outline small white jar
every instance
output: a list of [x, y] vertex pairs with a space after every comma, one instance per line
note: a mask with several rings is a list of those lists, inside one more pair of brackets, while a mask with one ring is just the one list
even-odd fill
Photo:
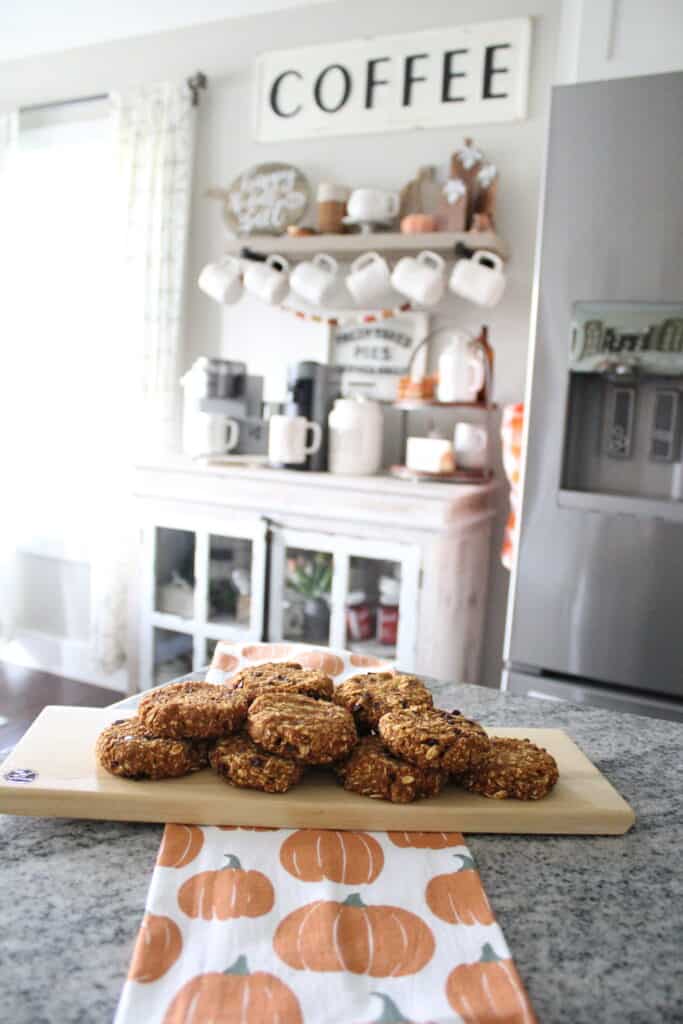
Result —
[[331, 473], [343, 475], [373, 475], [379, 472], [382, 462], [383, 420], [381, 408], [377, 402], [360, 398], [342, 398], [336, 400], [333, 408], [329, 415], [328, 469]]

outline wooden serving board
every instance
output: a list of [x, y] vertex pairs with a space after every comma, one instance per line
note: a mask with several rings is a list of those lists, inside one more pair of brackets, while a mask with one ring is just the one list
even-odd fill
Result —
[[318, 770], [285, 795], [272, 795], [227, 785], [209, 769], [180, 779], [136, 782], [114, 777], [98, 766], [93, 752], [98, 734], [108, 723], [126, 716], [117, 708], [101, 709], [53, 706], [45, 708], [0, 769], [0, 811], [22, 815], [132, 821], [373, 830], [455, 831], [489, 833], [624, 834], [636, 820], [632, 809], [562, 730], [505, 728], [492, 730], [496, 735], [527, 738], [550, 751], [558, 762], [560, 779], [552, 794], [540, 801], [492, 800], [448, 786], [438, 797], [401, 805], [368, 799], [342, 790], [329, 772]]

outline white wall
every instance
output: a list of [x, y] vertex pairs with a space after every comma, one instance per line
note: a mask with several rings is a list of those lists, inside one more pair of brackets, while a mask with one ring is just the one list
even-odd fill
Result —
[[[208, 185], [227, 186], [240, 171], [259, 161], [278, 159], [298, 164], [314, 184], [323, 179], [400, 188], [422, 164], [437, 164], [442, 172], [464, 133], [459, 128], [334, 139], [297, 141], [282, 145], [263, 145], [252, 142], [250, 117], [253, 59], [260, 51], [376, 34], [393, 33], [528, 14], [534, 16], [529, 113], [525, 121], [467, 129], [500, 170], [498, 231], [510, 244], [509, 284], [503, 303], [485, 315], [496, 352], [496, 398], [501, 404], [523, 398], [536, 223], [550, 85], [553, 75], [560, 0], [425, 0], [411, 7], [391, 0], [347, 0], [308, 8], [215, 23], [73, 51], [0, 64], [0, 108], [97, 93], [153, 80], [184, 77], [199, 68], [207, 73], [211, 82], [201, 104], [189, 260], [192, 281], [204, 263], [221, 252], [223, 233], [219, 204], [203, 197]], [[186, 366], [199, 354], [237, 355], [241, 344], [266, 352], [288, 351], [297, 358], [302, 340], [315, 329], [248, 302], [222, 317], [220, 308], [191, 287], [188, 300]], [[496, 536], [483, 678], [491, 685], [498, 685], [508, 574], [499, 566], [498, 551], [504, 509], [502, 504]], [[484, 318], [474, 307], [450, 297], [438, 320], [452, 320], [466, 327], [478, 328]]]

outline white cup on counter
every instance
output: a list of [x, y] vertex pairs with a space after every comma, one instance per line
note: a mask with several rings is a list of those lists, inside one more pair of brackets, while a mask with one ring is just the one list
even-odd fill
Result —
[[295, 267], [290, 276], [290, 288], [308, 302], [315, 305], [321, 305], [335, 284], [338, 268], [337, 260], [325, 253], [318, 253], [309, 261], [301, 262]]
[[448, 439], [435, 437], [408, 437], [406, 444], [406, 465], [408, 469], [418, 472], [438, 474], [445, 473], [453, 473], [455, 469], [455, 461], [452, 441]]
[[198, 411], [194, 411], [190, 413], [186, 410], [183, 426], [183, 451], [192, 458], [197, 458], [227, 454], [237, 446], [239, 440], [240, 426], [237, 420], [222, 415]]
[[205, 294], [221, 304], [232, 304], [240, 298], [242, 293], [242, 268], [240, 260], [234, 257], [225, 257], [225, 258], [205, 266], [198, 277], [198, 286]]
[[460, 259], [456, 262], [450, 278], [449, 287], [454, 293], [479, 305], [490, 307], [495, 306], [501, 299], [505, 289], [506, 281], [502, 259], [495, 253], [485, 250], [479, 250], [469, 259]]
[[269, 428], [268, 459], [272, 465], [299, 465], [305, 463], [307, 456], [318, 451], [322, 442], [322, 429], [319, 423], [307, 420], [302, 416], [277, 415], [270, 416]]
[[389, 221], [398, 215], [400, 207], [400, 198], [398, 193], [380, 189], [364, 188], [357, 188], [351, 193], [347, 206], [348, 216], [357, 221]]
[[249, 292], [263, 301], [275, 305], [280, 304], [288, 294], [289, 288], [289, 263], [285, 258], [277, 254], [270, 254], [264, 262], [251, 260], [244, 274], [244, 286]]
[[416, 257], [404, 257], [398, 261], [391, 276], [391, 283], [394, 289], [416, 303], [429, 306], [438, 303], [442, 297], [445, 289], [445, 261], [441, 256], [433, 252], [427, 250], [422, 252]]
[[351, 265], [350, 272], [345, 280], [346, 286], [357, 304], [368, 307], [376, 303], [385, 295], [391, 286], [391, 278], [388, 266], [384, 258], [378, 252], [367, 252], [356, 258]]
[[466, 469], [485, 469], [488, 462], [488, 433], [485, 427], [467, 422], [459, 422], [455, 425], [454, 434], [454, 445], [456, 462], [457, 466]]

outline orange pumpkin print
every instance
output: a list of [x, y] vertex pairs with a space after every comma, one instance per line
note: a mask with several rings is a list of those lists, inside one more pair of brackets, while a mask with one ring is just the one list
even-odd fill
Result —
[[164, 975], [178, 959], [182, 950], [182, 935], [177, 925], [170, 917], [145, 914], [139, 930], [128, 974], [128, 980], [144, 983], [154, 982]]
[[455, 846], [464, 845], [464, 839], [461, 833], [455, 832], [389, 832], [388, 835], [392, 843], [397, 846], [403, 848], [436, 849], [441, 849]]
[[498, 957], [489, 943], [483, 945], [481, 961], [456, 967], [449, 975], [446, 982], [446, 996], [451, 1006], [462, 1018], [465, 1024], [480, 1024], [491, 1021], [504, 1021], [508, 1024], [537, 1024], [537, 1020], [512, 960]]
[[426, 902], [434, 915], [447, 923], [469, 925], [477, 924], [486, 925], [495, 923], [495, 919], [474, 862], [469, 856], [457, 855], [462, 862], [457, 872], [435, 876], [428, 882], [425, 893]]
[[216, 826], [221, 830], [231, 831], [239, 829], [240, 830], [260, 832], [269, 831], [279, 831], [278, 827], [260, 826]]
[[290, 874], [302, 881], [312, 882], [325, 880], [348, 885], [369, 884], [377, 878], [384, 865], [384, 855], [380, 844], [371, 836], [362, 832], [349, 832], [321, 830], [303, 830], [291, 834], [284, 842], [280, 851], [280, 863]]
[[430, 928], [416, 914], [395, 906], [365, 906], [356, 892], [342, 903], [334, 901], [316, 901], [300, 908], [286, 916], [277, 927], [273, 942], [275, 952], [287, 965], [295, 969], [322, 972], [347, 972], [374, 977], [399, 977], [417, 973], [431, 960], [436, 945]]
[[296, 659], [304, 668], [313, 669], [323, 672], [333, 677], [341, 674], [344, 670], [344, 663], [343, 659], [336, 655], [325, 651], [310, 651], [296, 654]]
[[233, 654], [225, 652], [215, 651], [213, 657], [210, 667], [226, 672], [231, 672], [239, 665], [240, 659]]
[[178, 892], [178, 903], [181, 910], [191, 918], [226, 920], [232, 918], [261, 916], [268, 913], [274, 905], [274, 890], [268, 878], [259, 871], [243, 870], [237, 856], [227, 855], [228, 864], [219, 870], [202, 872], [185, 881]]
[[267, 660], [282, 659], [287, 657], [291, 654], [293, 649], [291, 644], [279, 643], [272, 643], [270, 644], [256, 644], [245, 646], [242, 651], [243, 657], [249, 661]]
[[263, 971], [249, 972], [246, 957], [240, 956], [233, 966], [224, 973], [210, 972], [196, 976], [182, 986], [170, 1004], [163, 1019], [163, 1024], [232, 1024], [303, 1024], [303, 1017], [298, 1000], [290, 988], [274, 975]]
[[204, 844], [204, 835], [200, 827], [195, 826], [166, 824], [157, 860], [157, 866], [177, 868], [185, 867], [197, 857]]

